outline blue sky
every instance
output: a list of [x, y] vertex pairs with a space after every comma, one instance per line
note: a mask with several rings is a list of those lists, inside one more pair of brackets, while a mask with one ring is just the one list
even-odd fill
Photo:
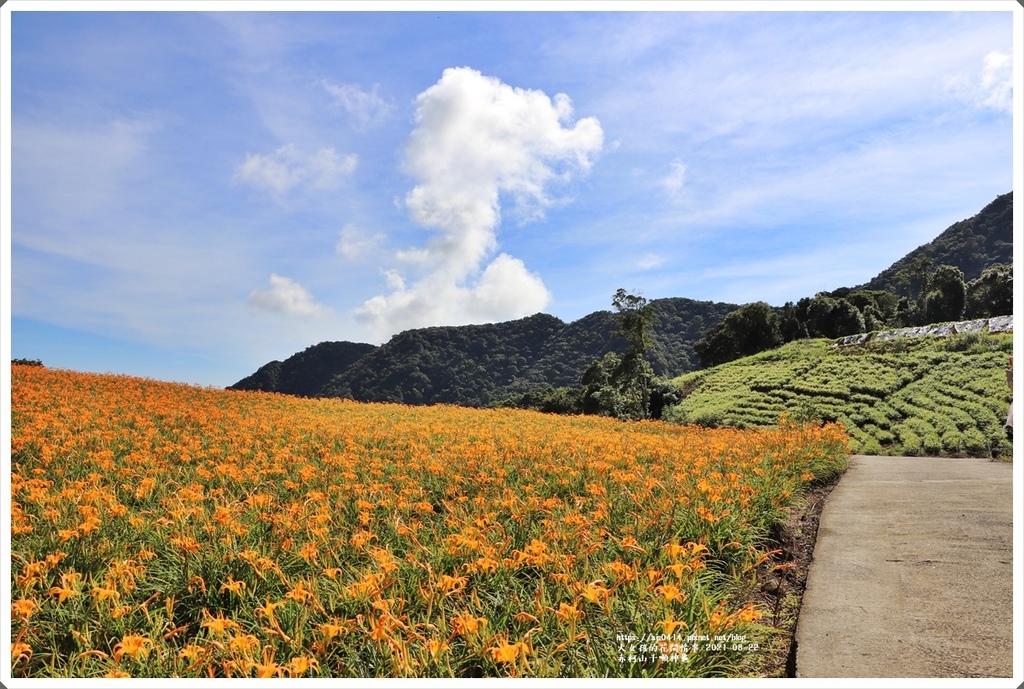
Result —
[[[49, 3], [12, 0], [2, 9], [10, 34], [11, 98], [5, 101], [10, 124], [9, 224], [2, 239], [10, 261], [10, 354], [54, 366], [221, 386], [232, 384], [265, 363], [329, 339], [379, 343], [409, 327], [509, 320], [542, 311], [570, 321], [609, 306], [619, 286], [648, 296], [780, 305], [823, 290], [862, 284], [900, 257], [1013, 188], [1012, 91], [1014, 1], [961, 3], [962, 11], [749, 11], [688, 11], [701, 3], [659, 3], [669, 11], [420, 11], [354, 12], [344, 3], [318, 3], [321, 12], [249, 12], [247, 4], [212, 4], [224, 12], [38, 11]], [[852, 3], [869, 7], [928, 7], [932, 3]], [[162, 5], [125, 2], [102, 6], [138, 10]], [[805, 2], [798, 7], [819, 10], [852, 5]]]

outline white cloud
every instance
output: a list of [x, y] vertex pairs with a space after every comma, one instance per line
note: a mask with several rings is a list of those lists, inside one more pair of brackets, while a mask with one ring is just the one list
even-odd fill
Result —
[[363, 259], [373, 251], [379, 244], [385, 240], [385, 236], [380, 233], [369, 235], [353, 224], [347, 224], [342, 229], [335, 248], [336, 254], [349, 261], [355, 262]]
[[649, 270], [660, 267], [664, 264], [665, 261], [664, 256], [658, 254], [650, 253], [641, 257], [636, 263], [637, 268], [644, 270]]
[[458, 284], [442, 272], [431, 273], [407, 289], [404, 279], [395, 271], [385, 271], [391, 294], [372, 297], [357, 313], [357, 319], [370, 326], [377, 338], [383, 340], [389, 335], [402, 330], [430, 325], [488, 322], [531, 315], [544, 309], [552, 297], [540, 278], [527, 270], [523, 262], [506, 254], [499, 254], [483, 271], [475, 285], [468, 287]]
[[982, 104], [988, 107], [1012, 113], [1012, 78], [1013, 68], [1010, 54], [991, 52], [985, 58], [979, 89], [983, 97]]
[[335, 103], [346, 111], [363, 127], [380, 121], [388, 117], [394, 108], [393, 103], [379, 95], [380, 84], [375, 84], [372, 91], [365, 91], [357, 84], [334, 84], [324, 79], [321, 86], [334, 98]]
[[527, 315], [538, 312], [545, 307], [550, 300], [551, 296], [540, 278], [529, 271], [521, 260], [502, 253], [487, 266], [475, 288], [471, 289], [466, 298], [466, 312], [472, 320], [491, 320], [502, 315], [516, 316]]
[[336, 187], [346, 175], [350, 175], [356, 168], [358, 157], [354, 154], [341, 155], [332, 147], [326, 147], [312, 153], [300, 150], [293, 144], [287, 144], [268, 154], [248, 154], [245, 161], [235, 169], [235, 180], [272, 191], [276, 197], [281, 197], [297, 186], [302, 185], [321, 190]]
[[545, 209], [559, 201], [552, 193], [552, 186], [569, 183], [575, 174], [588, 172], [604, 141], [599, 121], [589, 116], [573, 123], [570, 97], [559, 93], [552, 99], [540, 91], [514, 88], [470, 68], [449, 68], [436, 83], [416, 98], [416, 127], [408, 141], [403, 169], [419, 181], [404, 200], [413, 221], [439, 231], [426, 245], [400, 252], [396, 257], [420, 273], [420, 279], [411, 285], [368, 300], [355, 316], [382, 336], [412, 327], [498, 320], [528, 315], [544, 308], [550, 297], [540, 278], [528, 271], [522, 262], [504, 254], [486, 263], [497, 247], [496, 231], [501, 219], [501, 201], [506, 198], [524, 219], [542, 219]]
[[1007, 53], [992, 51], [985, 56], [980, 73], [972, 76], [961, 74], [947, 80], [946, 85], [947, 91], [956, 97], [976, 107], [992, 109], [1008, 113], [1012, 113], [1012, 74], [1013, 68], [1011, 56]]
[[672, 199], [677, 200], [680, 198], [682, 190], [686, 180], [686, 167], [681, 160], [677, 158], [670, 163], [670, 172], [659, 181], [661, 185]]
[[272, 273], [269, 280], [271, 286], [269, 290], [253, 290], [247, 301], [248, 308], [255, 313], [274, 313], [286, 316], [292, 316], [306, 318], [322, 318], [330, 315], [330, 310], [326, 307], [315, 302], [309, 292], [299, 284], [289, 278]]

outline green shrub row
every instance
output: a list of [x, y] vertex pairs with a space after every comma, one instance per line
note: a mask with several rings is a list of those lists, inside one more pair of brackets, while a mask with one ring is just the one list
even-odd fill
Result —
[[995, 456], [1011, 453], [1003, 425], [1011, 395], [1005, 379], [1012, 346], [1012, 334], [970, 333], [948, 337], [909, 338], [898, 347], [883, 343], [835, 347], [830, 340], [806, 340], [675, 379], [673, 383], [682, 391], [683, 399], [665, 414], [671, 421], [709, 426], [760, 427], [775, 424], [783, 413], [794, 418], [842, 422], [847, 428], [855, 453], [883, 455]]

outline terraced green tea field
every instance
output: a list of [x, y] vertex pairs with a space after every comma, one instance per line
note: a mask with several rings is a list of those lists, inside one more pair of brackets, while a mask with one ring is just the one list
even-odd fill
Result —
[[774, 425], [782, 415], [841, 422], [849, 432], [854, 453], [882, 455], [1007, 456], [1012, 452], [1003, 427], [1011, 395], [1005, 379], [1012, 347], [1012, 333], [969, 333], [944, 337], [920, 337], [837, 347], [829, 340], [806, 340], [790, 343], [781, 348], [677, 378], [673, 382], [682, 389], [687, 397], [669, 413], [670, 420], [706, 426], [748, 428]]

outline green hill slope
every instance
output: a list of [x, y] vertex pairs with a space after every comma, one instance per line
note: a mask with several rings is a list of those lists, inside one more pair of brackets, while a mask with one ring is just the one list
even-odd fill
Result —
[[249, 376], [228, 387], [233, 390], [256, 390], [276, 392], [307, 397], [316, 397], [326, 383], [376, 348], [371, 344], [346, 342], [322, 342], [293, 355], [282, 361], [271, 361]]
[[546, 314], [537, 315], [504, 323], [451, 327], [431, 327], [402, 332], [331, 379], [320, 392], [320, 396], [349, 398], [362, 401], [426, 404], [459, 402], [470, 407], [485, 404], [495, 392], [515, 380], [526, 367], [540, 355], [546, 344], [565, 326], [561, 320]]
[[993, 456], [1011, 453], [1003, 428], [1010, 397], [1005, 374], [1012, 349], [1012, 334], [979, 332], [943, 337], [917, 337], [838, 347], [829, 340], [799, 340], [776, 349], [674, 379], [686, 397], [668, 413], [668, 420], [710, 426], [755, 427], [776, 424], [783, 413], [793, 417], [843, 422], [851, 437], [851, 448], [855, 453], [888, 455]]
[[[615, 313], [602, 309], [569, 323], [545, 313], [502, 323], [420, 328], [399, 333], [381, 347], [348, 342], [323, 342], [281, 361], [272, 361], [229, 388], [272, 391], [305, 396], [345, 397], [363, 401], [388, 401], [415, 404], [440, 403], [481, 406], [532, 394], [543, 395], [553, 388], [578, 386], [586, 369], [609, 351], [624, 355], [628, 343], [614, 334], [618, 326]], [[921, 272], [943, 263], [959, 267], [968, 281], [978, 277], [984, 269], [1012, 261], [1012, 194], [1002, 194], [975, 216], [951, 225], [936, 240], [909, 253], [862, 288], [894, 290], [912, 298], [920, 288]], [[695, 370], [702, 364], [694, 346], [740, 305], [677, 298], [651, 300], [658, 322], [650, 332], [653, 343], [646, 356], [656, 376], [671, 377]], [[839, 287], [828, 300], [801, 299], [786, 326], [805, 324], [801, 334], [790, 331], [787, 339], [808, 334], [844, 334], [893, 325], [886, 309], [874, 309], [870, 325], [855, 320], [868, 314], [872, 307], [845, 300], [851, 289]], [[1005, 314], [1009, 310], [989, 303], [1008, 304], [1006, 280], [995, 274], [991, 281], [983, 283], [975, 298], [968, 291], [967, 304], [981, 304], [972, 318]], [[855, 316], [854, 325], [848, 327], [850, 313]]]
[[[274, 360], [229, 388], [271, 391], [307, 396], [345, 397], [358, 400], [427, 404], [440, 403], [481, 406], [512, 396], [554, 387], [577, 385], [588, 366], [609, 351], [626, 352], [627, 342], [614, 335], [619, 323], [611, 311], [597, 311], [568, 324], [546, 313], [494, 324], [431, 327], [404, 331], [379, 347], [348, 342], [323, 342], [280, 362]], [[651, 334], [654, 343], [650, 353], [653, 370], [660, 376], [675, 376], [698, 367], [692, 344], [738, 305], [677, 298], [652, 300], [659, 322]]]
[[999, 196], [974, 216], [955, 223], [942, 232], [936, 239], [915, 249], [883, 271], [869, 282], [857, 289], [886, 290], [904, 296], [912, 296], [919, 287], [914, 268], [915, 262], [922, 260], [930, 261], [932, 266], [944, 264], [956, 266], [963, 271], [965, 282], [979, 277], [986, 268], [1004, 264], [1011, 264], [1013, 259], [1013, 206], [1012, 191]]

